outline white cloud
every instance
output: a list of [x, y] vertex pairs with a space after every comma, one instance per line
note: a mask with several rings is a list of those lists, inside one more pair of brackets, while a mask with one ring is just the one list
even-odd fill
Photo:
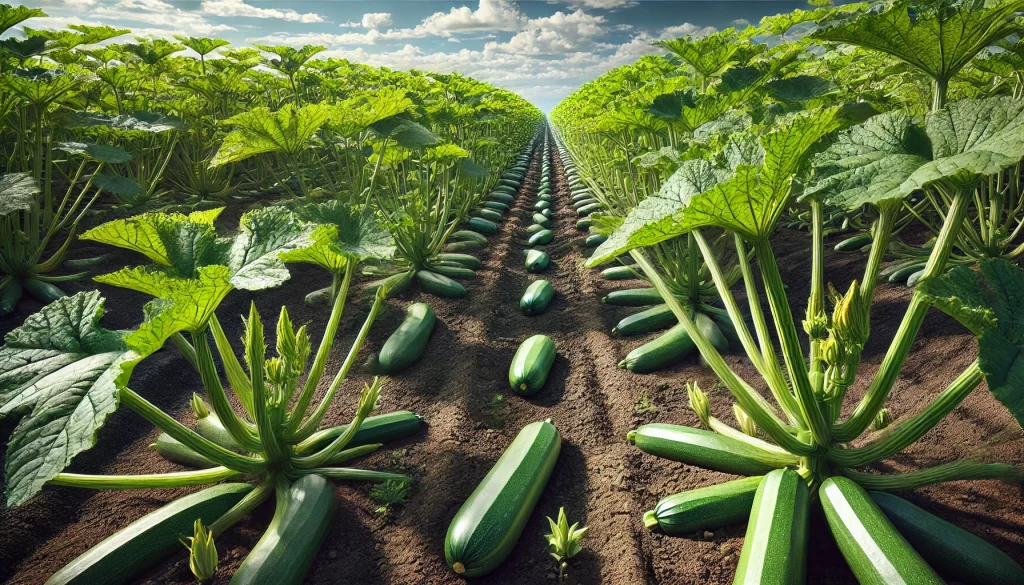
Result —
[[611, 9], [619, 9], [633, 6], [638, 4], [639, 2], [635, 0], [561, 0], [569, 2], [570, 8]]
[[752, 25], [751, 21], [747, 19], [742, 18], [731, 21], [730, 25], [738, 30], [740, 30]]
[[361, 23], [364, 28], [371, 29], [377, 29], [390, 26], [392, 23], [392, 17], [391, 13], [365, 13], [362, 18]]
[[592, 16], [580, 10], [567, 14], [559, 11], [548, 17], [530, 19], [527, 24], [527, 29], [514, 35], [507, 43], [490, 42], [485, 45], [485, 53], [504, 52], [534, 55], [549, 54], [566, 54], [595, 48], [596, 39], [607, 32], [604, 26], [605, 20], [604, 16]]
[[716, 28], [712, 26], [701, 27], [697, 25], [688, 22], [680, 25], [667, 27], [661, 30], [658, 36], [659, 39], [672, 39], [686, 36], [690, 36], [696, 38], [700, 38], [717, 32]]
[[489, 30], [512, 31], [517, 31], [523, 28], [527, 21], [527, 17], [516, 4], [505, 0], [479, 0], [478, 8], [474, 10], [467, 6], [452, 8], [448, 13], [437, 12], [425, 19], [417, 28], [421, 28], [430, 34], [438, 36], [449, 36], [449, 33]]
[[277, 19], [294, 22], [307, 23], [324, 23], [324, 18], [315, 13], [300, 13], [291, 9], [261, 8], [246, 4], [244, 0], [204, 0], [201, 5], [200, 11], [206, 14], [224, 17], [245, 17], [269, 19]]

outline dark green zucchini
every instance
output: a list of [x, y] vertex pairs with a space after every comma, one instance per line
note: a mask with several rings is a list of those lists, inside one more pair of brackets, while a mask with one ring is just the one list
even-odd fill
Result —
[[763, 476], [753, 476], [675, 494], [660, 500], [652, 510], [646, 512], [643, 517], [644, 525], [651, 530], [657, 527], [667, 534], [684, 534], [708, 530], [714, 530], [746, 521], [750, 513], [756, 492]]
[[521, 298], [520, 307], [524, 315], [531, 316], [537, 315], [544, 312], [555, 295], [555, 291], [549, 281], [545, 280], [536, 280], [526, 290]]
[[68, 296], [61, 289], [49, 283], [34, 279], [27, 279], [23, 281], [24, 291], [29, 293], [32, 297], [44, 304], [48, 304], [56, 300]]
[[539, 213], [535, 213], [532, 218], [534, 223], [543, 227], [544, 228], [551, 228], [551, 220], [544, 215]]
[[482, 269], [482, 262], [476, 257], [468, 254], [446, 253], [442, 253], [435, 256], [439, 261], [448, 262], [454, 262], [474, 270]]
[[458, 574], [468, 578], [488, 575], [507, 558], [523, 531], [557, 462], [561, 442], [559, 434], [550, 421], [532, 423], [524, 427], [458, 511], [449, 526], [445, 540], [445, 556], [447, 564]]
[[699, 332], [720, 352], [724, 352], [728, 350], [729, 346], [729, 341], [712, 318], [705, 314], [699, 311], [694, 314], [693, 320]]
[[509, 372], [509, 380], [510, 386], [515, 393], [522, 396], [532, 396], [542, 389], [555, 359], [556, 351], [553, 341], [547, 336], [538, 334], [527, 339], [518, 348], [513, 358]]
[[905, 266], [891, 273], [888, 280], [891, 283], [899, 283], [906, 282], [909, 277], [918, 271], [923, 270], [926, 264], [925, 262], [920, 262]]
[[870, 234], [859, 234], [842, 241], [835, 245], [834, 249], [837, 251], [857, 251], [871, 244], [872, 238]]
[[604, 206], [600, 203], [592, 203], [577, 209], [577, 213], [582, 216], [587, 216], [594, 212], [601, 210]]
[[13, 281], [6, 291], [0, 297], [0, 317], [6, 316], [12, 314], [16, 309], [17, 305], [23, 294], [23, 288], [19, 281]]
[[507, 213], [510, 209], [508, 205], [502, 202], [496, 201], [484, 201], [481, 206], [484, 208], [493, 210], [503, 214]]
[[412, 303], [407, 309], [405, 318], [401, 324], [383, 345], [379, 355], [379, 366], [382, 373], [393, 374], [404, 370], [419, 360], [426, 348], [430, 336], [436, 324], [436, 316], [432, 309], [425, 303]]
[[528, 244], [532, 246], [549, 244], [554, 239], [554, 233], [549, 229], [544, 229], [532, 235], [529, 239]]
[[196, 431], [205, 438], [213, 442], [226, 449], [237, 451], [242, 451], [241, 447], [219, 419], [215, 413], [211, 411], [207, 416], [198, 418], [196, 427]]
[[530, 234], [535, 234], [539, 232], [548, 229], [550, 229], [540, 224], [534, 223], [526, 228], [526, 232]]
[[792, 585], [803, 585], [806, 580], [806, 567], [811, 495], [806, 482], [797, 472], [790, 469], [777, 469], [764, 476], [757, 490], [750, 513], [746, 534], [733, 584]]
[[601, 272], [602, 278], [606, 280], [628, 280], [638, 278], [638, 274], [642, 275], [642, 270], [637, 266], [624, 266], [616, 266], [605, 269]]
[[[380, 287], [385, 286], [389, 289], [391, 295], [405, 288], [411, 281], [414, 275], [413, 270], [395, 274], [385, 278], [364, 285], [364, 291], [374, 295]], [[472, 242], [457, 242], [456, 244], [462, 243], [469, 244]]]
[[237, 570], [230, 581], [230, 585], [301, 585], [315, 557], [332, 521], [336, 503], [333, 485], [323, 477], [318, 475], [305, 475], [289, 486], [279, 486], [276, 491], [276, 508], [269, 527]]
[[473, 278], [476, 274], [474, 270], [467, 268], [463, 265], [455, 262], [444, 263], [440, 262], [435, 262], [427, 265], [427, 270], [452, 278], [464, 279]]
[[150, 448], [155, 450], [160, 456], [169, 461], [182, 465], [203, 469], [217, 467], [215, 463], [175, 439], [166, 433], [161, 433], [155, 442], [149, 445]]
[[445, 251], [455, 253], [478, 251], [486, 247], [486, 244], [481, 244], [475, 241], [467, 240], [457, 241], [447, 244], [444, 248]]
[[47, 580], [45, 585], [118, 585], [134, 581], [146, 570], [183, 548], [178, 539], [184, 534], [191, 534], [197, 518], [207, 526], [240, 501], [253, 487], [248, 483], [226, 483], [204, 489], [177, 499], [131, 523], [91, 548], [65, 566]]
[[504, 218], [502, 213], [493, 209], [484, 208], [482, 209], [473, 210], [473, 215], [495, 223], [500, 223]]
[[612, 330], [612, 335], [619, 336], [627, 336], [640, 335], [668, 328], [677, 324], [678, 320], [666, 303], [649, 308], [621, 319]]
[[592, 234], [585, 239], [584, 246], [587, 248], [594, 248], [602, 244], [607, 240], [607, 236], [599, 234]]
[[897, 496], [882, 492], [869, 492], [870, 496], [899, 532], [925, 561], [943, 576], [964, 583], [983, 583], [987, 585], [1024, 585], [1024, 569], [1005, 553], [977, 536], [950, 523]]
[[466, 224], [469, 229], [485, 235], [495, 235], [498, 231], [498, 227], [496, 223], [480, 217], [470, 217]]
[[512, 187], [518, 189], [520, 185], [520, 181], [512, 179], [507, 178], [503, 178], [499, 180], [499, 184]]
[[506, 185], [499, 185], [493, 189], [494, 192], [503, 193], [513, 195], [517, 192], [517, 189]]
[[550, 208], [550, 202], [546, 200], [540, 200], [534, 204], [533, 209], [539, 211]]
[[680, 425], [662, 424], [647, 424], [629, 432], [627, 440], [648, 454], [704, 468], [740, 475], [762, 475], [784, 465], [780, 458], [746, 443], [713, 432]]
[[591, 218], [582, 218], [576, 222], [576, 228], [583, 230], [588, 230], [591, 226]]
[[487, 199], [494, 202], [504, 203], [502, 204], [510, 205], [514, 202], [515, 198], [510, 195], [502, 193], [492, 193], [488, 195]]
[[581, 199], [572, 202], [572, 206], [575, 210], [579, 210], [581, 208], [598, 202], [597, 200], [591, 197]]
[[627, 306], [634, 307], [647, 306], [664, 303], [664, 301], [656, 289], [652, 288], [637, 288], [612, 291], [602, 299], [602, 303], [618, 306]]
[[457, 241], [470, 241], [478, 243], [484, 248], [488, 245], [488, 240], [484, 235], [478, 232], [469, 230], [459, 230], [452, 233], [451, 239]]
[[921, 557], [893, 525], [864, 489], [849, 478], [836, 476], [827, 479], [821, 484], [818, 493], [824, 514], [836, 542], [847, 563], [860, 583], [868, 585], [888, 585], [896, 583], [919, 585], [940, 585], [944, 582]]
[[[366, 417], [348, 444], [346, 448], [396, 441], [413, 435], [418, 432], [422, 425], [423, 418], [410, 411], [398, 411], [390, 413]], [[307, 455], [322, 449], [347, 430], [349, 425], [345, 424], [316, 431], [307, 439], [296, 446], [296, 454], [301, 455]]]
[[550, 258], [543, 250], [526, 250], [526, 255], [525, 266], [527, 271], [531, 273], [536, 273], [541, 272], [547, 269], [550, 263]]
[[420, 270], [416, 272], [416, 277], [422, 290], [425, 292], [446, 298], [461, 298], [465, 296], [467, 292], [464, 286], [448, 277], [429, 270]]
[[540, 214], [549, 219], [553, 218], [552, 217], [552, 211], [549, 207], [548, 209], [541, 210]]

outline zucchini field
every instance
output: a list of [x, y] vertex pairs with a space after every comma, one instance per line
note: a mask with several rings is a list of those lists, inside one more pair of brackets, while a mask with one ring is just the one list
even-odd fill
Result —
[[[817, 3], [742, 29], [654, 42], [661, 52], [609, 70], [545, 114], [517, 94], [462, 75], [394, 70], [320, 56], [323, 46], [235, 48], [208, 37], [119, 43], [128, 30], [85, 25], [0, 39], [0, 444], [0, 582], [15, 585], [355, 584], [406, 585], [565, 583], [584, 585], [1024, 584], [1024, 320], [1020, 315], [1024, 232], [1024, 2], [893, 1], [881, 5]], [[34, 8], [0, 5], [0, 32], [43, 15]]]

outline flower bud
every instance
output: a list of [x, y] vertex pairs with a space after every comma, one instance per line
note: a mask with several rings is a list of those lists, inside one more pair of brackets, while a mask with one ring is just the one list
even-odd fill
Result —
[[212, 580], [217, 570], [219, 561], [218, 555], [214, 541], [212, 532], [208, 531], [200, 520], [196, 520], [194, 526], [194, 536], [180, 539], [190, 552], [190, 567], [195, 577], [202, 583]]
[[191, 407], [197, 419], [202, 419], [209, 416], [209, 409], [201, 397], [194, 392], [190, 400]]
[[887, 408], [882, 408], [877, 414], [874, 419], [873, 424], [875, 430], [882, 430], [888, 427], [891, 423], [891, 417]]
[[828, 322], [827, 315], [822, 311], [813, 314], [810, 305], [807, 309], [805, 320], [803, 322], [803, 327], [810, 339], [825, 339], [827, 332]]
[[706, 395], [698, 386], [695, 382], [689, 382], [686, 387], [689, 399], [689, 406], [698, 417], [703, 425], [708, 426], [710, 417], [710, 408], [708, 399]]
[[758, 429], [755, 422], [753, 420], [738, 404], [733, 404], [733, 412], [741, 431], [750, 436], [755, 437], [758, 435]]
[[862, 347], [867, 340], [869, 333], [869, 306], [860, 298], [858, 281], [854, 280], [846, 293], [835, 306], [833, 314], [833, 332], [843, 341], [850, 345]]
[[830, 366], [836, 366], [841, 365], [844, 353], [842, 343], [834, 336], [829, 336], [821, 345], [821, 353], [823, 361]]

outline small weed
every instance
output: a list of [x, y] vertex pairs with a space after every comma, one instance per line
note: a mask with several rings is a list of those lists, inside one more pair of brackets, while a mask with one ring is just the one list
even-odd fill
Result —
[[500, 429], [504, 427], [505, 423], [506, 405], [502, 394], [494, 394], [487, 405], [483, 408], [484, 424], [489, 428]]
[[383, 483], [373, 486], [370, 491], [370, 497], [373, 502], [378, 505], [375, 512], [383, 516], [388, 514], [394, 506], [404, 503], [408, 495], [408, 491], [410, 486], [410, 481], [406, 479], [400, 480], [389, 480]]
[[565, 571], [568, 567], [568, 560], [583, 550], [579, 542], [588, 533], [589, 527], [578, 528], [579, 522], [575, 523], [570, 526], [563, 508], [560, 508], [557, 522], [549, 517], [547, 517], [552, 532], [545, 536], [549, 546], [549, 553], [559, 566], [559, 581], [565, 579]]
[[657, 412], [657, 408], [647, 394], [646, 390], [642, 390], [639, 398], [637, 402], [634, 406], [634, 411], [638, 414], [654, 414]]

